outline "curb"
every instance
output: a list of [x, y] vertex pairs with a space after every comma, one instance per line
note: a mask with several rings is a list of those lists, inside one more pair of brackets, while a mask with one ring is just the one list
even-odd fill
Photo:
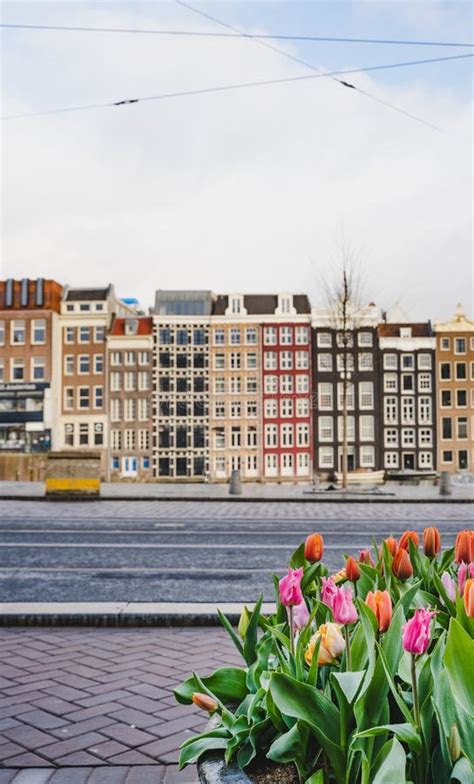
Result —
[[288, 503], [341, 503], [362, 504], [366, 503], [387, 504], [474, 504], [474, 498], [439, 497], [429, 498], [413, 498], [390, 496], [347, 496], [319, 495], [315, 497], [238, 497], [229, 495], [228, 497], [198, 496], [174, 496], [97, 496], [93, 497], [63, 494], [59, 497], [10, 495], [0, 495], [0, 501], [17, 501], [53, 503], [62, 502], [101, 502], [105, 501], [120, 502], [168, 502], [257, 503], [283, 502]]

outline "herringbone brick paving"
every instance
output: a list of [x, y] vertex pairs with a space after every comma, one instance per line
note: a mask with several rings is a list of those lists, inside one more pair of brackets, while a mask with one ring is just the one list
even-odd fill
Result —
[[179, 745], [188, 737], [203, 728], [207, 716], [193, 706], [181, 706], [175, 700], [171, 690], [194, 669], [205, 674], [223, 665], [243, 664], [225, 631], [216, 628], [130, 629], [66, 628], [0, 628], [0, 784], [114, 784], [194, 784], [198, 778], [194, 768], [179, 772], [177, 766]]

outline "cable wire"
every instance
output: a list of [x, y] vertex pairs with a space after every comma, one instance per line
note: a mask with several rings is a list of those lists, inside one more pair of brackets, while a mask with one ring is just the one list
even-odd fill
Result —
[[[166, 30], [139, 28], [116, 28], [81, 26], [5, 23], [0, 23], [0, 28], [55, 31], [136, 34], [191, 37], [232, 38], [236, 39], [249, 37], [248, 33], [238, 32], [189, 31], [183, 30]], [[347, 43], [393, 45], [406, 45], [474, 48], [474, 43], [439, 41], [361, 38], [280, 34], [259, 34], [251, 37], [278, 40]]]
[[[326, 73], [326, 72], [274, 79], [261, 80], [190, 90], [172, 92], [134, 98], [129, 98], [116, 101], [66, 107], [42, 111], [3, 116], [1, 120], [9, 120], [73, 112], [84, 111], [92, 109], [122, 106], [141, 102], [202, 95], [252, 87], [257, 87], [307, 81], [320, 78], [341, 76], [349, 74], [368, 72], [457, 60], [461, 60], [474, 57], [474, 53], [450, 56], [439, 58], [435, 58], [351, 69], [338, 70]], [[437, 128], [426, 121], [419, 120], [431, 127]]]

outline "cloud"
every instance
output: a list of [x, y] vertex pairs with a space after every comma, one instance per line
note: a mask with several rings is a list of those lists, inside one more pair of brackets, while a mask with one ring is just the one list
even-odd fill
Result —
[[[46, 275], [75, 285], [114, 281], [121, 295], [138, 295], [146, 306], [152, 305], [154, 288], [207, 287], [220, 291], [307, 290], [317, 302], [319, 277], [333, 259], [342, 225], [347, 242], [361, 251], [369, 298], [386, 307], [399, 298], [413, 317], [445, 318], [461, 298], [469, 309], [468, 292], [472, 292], [472, 251], [471, 108], [465, 96], [425, 83], [421, 71], [414, 71], [410, 85], [384, 84], [377, 75], [358, 74], [357, 85], [442, 126], [443, 133], [434, 132], [326, 79], [39, 118], [7, 123], [3, 136], [4, 227], [1, 247], [5, 275]], [[298, 75], [304, 70], [276, 54], [245, 41], [42, 34], [20, 33], [6, 53], [4, 112], [97, 102], [258, 79]], [[137, 25], [132, 11], [116, 6], [94, 18], [94, 24]], [[160, 26], [161, 3], [140, 16], [140, 25]], [[166, 6], [168, 26], [182, 26], [182, 16], [173, 18]], [[82, 22], [72, 6], [67, 23]]]

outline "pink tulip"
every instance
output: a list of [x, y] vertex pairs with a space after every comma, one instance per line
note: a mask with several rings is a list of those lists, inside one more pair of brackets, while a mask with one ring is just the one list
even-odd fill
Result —
[[374, 567], [374, 563], [371, 557], [371, 553], [370, 548], [366, 548], [359, 551], [359, 563], [364, 563], [373, 567]]
[[455, 601], [456, 597], [456, 585], [454, 580], [452, 576], [448, 572], [444, 572], [441, 577], [441, 581], [445, 589], [447, 595], [450, 600]]
[[343, 625], [355, 623], [358, 618], [358, 614], [352, 598], [352, 589], [349, 585], [348, 587], [340, 587], [336, 588], [336, 592], [333, 598], [333, 611], [334, 621]]
[[300, 630], [304, 628], [307, 624], [309, 620], [310, 614], [308, 610], [307, 606], [304, 600], [300, 604], [295, 606], [293, 612], [293, 623], [295, 630]]
[[322, 580], [321, 601], [333, 610], [333, 600], [337, 590], [334, 580], [330, 578], [323, 577]]
[[279, 591], [281, 603], [287, 607], [293, 607], [299, 605], [303, 602], [303, 595], [301, 589], [301, 582], [303, 575], [303, 567], [293, 570], [289, 567], [288, 571], [288, 575], [279, 581]]
[[403, 627], [403, 646], [406, 651], [415, 655], [420, 655], [425, 653], [428, 647], [430, 640], [430, 626], [431, 618], [437, 613], [424, 608], [416, 610], [413, 616]]
[[462, 562], [459, 568], [458, 573], [458, 584], [459, 594], [461, 598], [464, 593], [465, 585], [467, 578], [474, 578], [474, 562], [472, 562], [468, 565], [464, 562]]

